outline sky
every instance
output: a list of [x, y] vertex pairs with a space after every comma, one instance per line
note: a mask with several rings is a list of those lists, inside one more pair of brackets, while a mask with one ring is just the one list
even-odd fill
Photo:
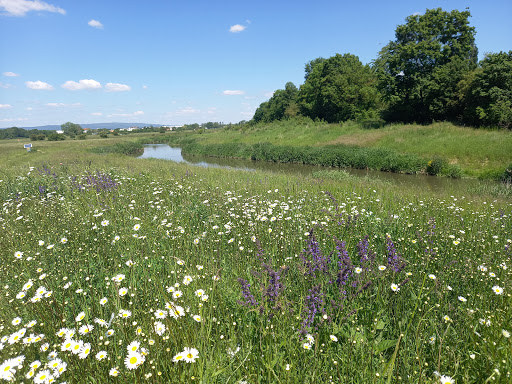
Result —
[[204, 1], [200, 0], [122, 0], [0, 0], [0, 128], [62, 124], [68, 121], [81, 124], [111, 122], [124, 122], [177, 125], [212, 121], [228, 123], [251, 119], [258, 105], [291, 80], [298, 88], [304, 81], [304, 67], [307, 62], [318, 57], [327, 58], [336, 54], [353, 53], [364, 63], [369, 63], [376, 58], [380, 49], [394, 38], [395, 29], [410, 15], [424, 13], [426, 9], [442, 7], [446, 11], [470, 9], [470, 24], [476, 28], [476, 41], [480, 59], [487, 53], [512, 50], [512, 2], [508, 0], [479, 1], [473, 0], [415, 1], [269, 0]]

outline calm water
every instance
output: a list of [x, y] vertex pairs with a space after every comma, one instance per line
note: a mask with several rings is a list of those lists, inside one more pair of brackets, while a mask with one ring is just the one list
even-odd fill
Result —
[[[153, 158], [169, 160], [203, 167], [213, 167], [235, 169], [250, 171], [261, 170], [276, 172], [309, 175], [316, 171], [327, 169], [334, 169], [317, 166], [285, 163], [276, 163], [235, 159], [219, 158], [182, 154], [181, 148], [171, 147], [166, 144], [152, 144], [150, 145], [145, 145], [144, 152], [139, 158]], [[471, 179], [453, 179], [424, 175], [409, 175], [377, 171], [353, 169], [348, 168], [344, 170], [353, 175], [362, 177], [367, 176], [405, 186], [418, 186], [425, 189], [430, 190], [462, 191], [469, 187], [474, 187], [486, 183], [490, 184], [492, 183]]]

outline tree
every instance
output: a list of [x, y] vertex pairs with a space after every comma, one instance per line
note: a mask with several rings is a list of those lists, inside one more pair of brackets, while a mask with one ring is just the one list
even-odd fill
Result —
[[467, 75], [464, 80], [459, 83], [459, 92], [463, 107], [463, 121], [469, 124], [476, 125], [497, 126], [510, 129], [512, 128], [512, 51], [491, 54], [487, 54], [480, 64], [480, 68]]
[[358, 118], [363, 115], [367, 115], [371, 111], [377, 109], [379, 97], [377, 87], [377, 79], [373, 70], [367, 65], [363, 65], [357, 56], [350, 54], [336, 55], [314, 65], [313, 69], [300, 89], [298, 97], [298, 104], [302, 114], [313, 119], [322, 119], [328, 122], [339, 122]]
[[387, 120], [428, 122], [435, 118], [444, 119], [453, 117], [457, 91], [457, 83], [477, 65], [477, 49], [475, 43], [475, 29], [469, 25], [470, 12], [454, 10], [449, 13], [439, 8], [426, 11], [424, 15], [411, 15], [406, 18], [406, 24], [396, 27], [395, 39], [383, 48], [374, 64], [379, 76], [379, 86], [388, 105]]
[[78, 124], [73, 123], [69, 122], [65, 122], [67, 123], [62, 124], [61, 127], [65, 134], [71, 137], [73, 137], [77, 135], [79, 135], [83, 132], [82, 127]]
[[317, 58], [312, 60], [305, 64], [305, 80], [307, 80], [309, 76], [312, 72], [315, 66], [324, 62], [327, 59], [320, 57]]
[[286, 117], [290, 117], [290, 113], [293, 113], [293, 106], [296, 102], [298, 91], [297, 87], [291, 82], [287, 82], [284, 90], [279, 90], [275, 91], [272, 97], [268, 101], [261, 104], [255, 112], [253, 119], [254, 123], [263, 122], [269, 122], [282, 119]]

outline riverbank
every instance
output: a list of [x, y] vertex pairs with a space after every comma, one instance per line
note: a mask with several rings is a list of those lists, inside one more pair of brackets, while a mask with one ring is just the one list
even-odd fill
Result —
[[[230, 157], [240, 156], [246, 158], [251, 157], [245, 148], [259, 144], [268, 143], [275, 147], [292, 147], [297, 149], [306, 147], [319, 148], [330, 151], [336, 148], [351, 148], [352, 152], [373, 153], [378, 157], [382, 150], [387, 155], [392, 153], [397, 161], [391, 163], [394, 167], [387, 165], [385, 160], [380, 167], [395, 168], [400, 172], [421, 172], [439, 174], [445, 173], [450, 176], [458, 176], [497, 179], [512, 162], [512, 131], [495, 131], [456, 126], [450, 123], [437, 123], [429, 125], [401, 124], [388, 125], [379, 129], [366, 129], [355, 123], [329, 124], [303, 119], [297, 120], [280, 121], [268, 124], [233, 126], [229, 129], [212, 130], [177, 133], [170, 136], [169, 142], [196, 153], [211, 151], [216, 155], [226, 154]], [[208, 149], [184, 148], [187, 142], [203, 146], [209, 145]], [[290, 161], [276, 153], [270, 161]], [[436, 166], [427, 170], [430, 160]], [[410, 163], [404, 167], [404, 158]]]

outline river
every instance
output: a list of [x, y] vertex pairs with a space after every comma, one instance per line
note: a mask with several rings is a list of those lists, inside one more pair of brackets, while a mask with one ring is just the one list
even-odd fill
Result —
[[[274, 172], [309, 175], [316, 171], [323, 170], [330, 170], [335, 169], [325, 167], [299, 164], [256, 161], [182, 154], [181, 148], [171, 147], [166, 144], [150, 144], [144, 146], [144, 153], [137, 158], [154, 158], [168, 160], [203, 167], [213, 167], [235, 169], [249, 171], [262, 170]], [[475, 188], [484, 184], [492, 185], [497, 183], [488, 181], [484, 181], [473, 179], [452, 179], [444, 177], [424, 175], [410, 175], [379, 171], [344, 168], [345, 171], [352, 175], [361, 177], [366, 176], [386, 181], [406, 187], [413, 186], [424, 188], [428, 190], [462, 192], [468, 189]]]

